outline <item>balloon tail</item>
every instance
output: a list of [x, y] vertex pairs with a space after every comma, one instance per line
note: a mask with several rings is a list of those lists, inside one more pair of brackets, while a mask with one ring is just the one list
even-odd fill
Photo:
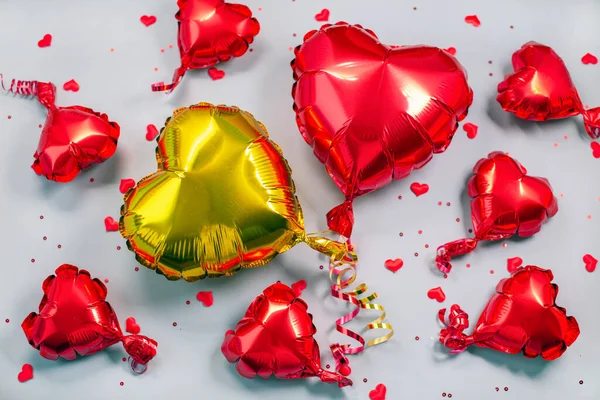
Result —
[[324, 370], [320, 370], [317, 375], [322, 382], [331, 383], [337, 383], [340, 388], [348, 386], [352, 386], [353, 382], [348, 378], [339, 374], [329, 371]]
[[452, 257], [468, 254], [476, 248], [479, 240], [475, 238], [465, 238], [444, 244], [437, 249], [436, 262], [437, 268], [444, 273], [449, 273], [452, 267], [451, 262]]
[[55, 108], [56, 87], [51, 83], [35, 81], [24, 81], [13, 79], [10, 82], [7, 89], [4, 83], [3, 75], [0, 73], [0, 86], [4, 92], [24, 97], [28, 97], [33, 96], [37, 97], [41, 104], [48, 108]]
[[152, 339], [142, 335], [128, 335], [121, 338], [126, 352], [130, 355], [130, 364], [133, 372], [140, 374], [146, 371], [146, 364], [154, 358], [157, 352], [158, 343]]
[[584, 122], [585, 129], [588, 134], [590, 138], [595, 139], [600, 138], [600, 107], [596, 107], [591, 109], [582, 111]]
[[351, 235], [354, 222], [354, 216], [353, 211], [352, 200], [348, 199], [343, 203], [337, 206], [328, 212], [326, 217], [329, 228], [345, 237], [349, 238]]
[[173, 76], [171, 83], [167, 84], [163, 82], [153, 83], [151, 86], [153, 92], [160, 92], [165, 91], [167, 94], [172, 92], [178, 85], [181, 81], [184, 75], [188, 68], [183, 65], [176, 69]]
[[469, 346], [473, 344], [474, 340], [472, 336], [465, 335], [463, 332], [469, 325], [468, 314], [464, 311], [456, 304], [452, 305], [448, 316], [448, 320], [445, 319], [446, 309], [444, 308], [439, 310], [438, 315], [438, 319], [445, 327], [440, 331], [439, 340], [443, 345], [450, 349], [450, 353], [454, 354], [462, 352]]

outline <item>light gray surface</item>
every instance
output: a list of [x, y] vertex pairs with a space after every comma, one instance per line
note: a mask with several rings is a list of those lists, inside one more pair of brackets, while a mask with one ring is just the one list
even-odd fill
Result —
[[[1, 258], [0, 301], [0, 328], [0, 400], [43, 399], [250, 399], [368, 399], [368, 392], [380, 381], [388, 386], [388, 399], [438, 399], [444, 391], [459, 399], [600, 399], [599, 336], [600, 272], [586, 273], [581, 257], [587, 252], [599, 257], [598, 244], [600, 209], [600, 161], [593, 158], [579, 118], [547, 124], [523, 123], [502, 112], [494, 99], [496, 86], [508, 69], [511, 55], [522, 43], [533, 39], [552, 46], [566, 62], [585, 104], [600, 105], [600, 65], [583, 65], [579, 59], [588, 51], [600, 56], [599, 1], [485, 1], [245, 0], [262, 24], [252, 53], [221, 66], [226, 78], [213, 83], [204, 71], [190, 72], [172, 96], [149, 92], [150, 83], [170, 78], [179, 60], [176, 45], [175, 0], [36, 1], [0, 0], [0, 71], [8, 77], [54, 81], [59, 86], [74, 77], [82, 88], [77, 94], [58, 89], [59, 105], [81, 104], [106, 113], [123, 127], [117, 156], [64, 185], [48, 183], [29, 169], [45, 114], [38, 102], [0, 95], [0, 242]], [[309, 284], [303, 295], [314, 315], [324, 364], [331, 363], [326, 346], [341, 337], [329, 330], [345, 306], [327, 298], [327, 276], [317, 267], [325, 261], [301, 244], [265, 267], [218, 280], [171, 283], [142, 267], [135, 273], [136, 262], [118, 233], [104, 233], [103, 218], [108, 215], [117, 217], [122, 200], [118, 188], [120, 178], [138, 179], [155, 170], [154, 144], [145, 140], [145, 126], [151, 122], [160, 127], [174, 109], [200, 101], [236, 105], [253, 113], [267, 128], [291, 164], [309, 230], [325, 229], [324, 214], [343, 199], [296, 129], [292, 108], [290, 60], [304, 33], [320, 26], [313, 16], [324, 7], [331, 9], [330, 21], [345, 20], [371, 28], [388, 44], [425, 44], [457, 48], [457, 56], [467, 69], [476, 96], [467, 120], [480, 126], [477, 138], [469, 141], [461, 127], [448, 151], [408, 178], [357, 200], [354, 239], [361, 257], [359, 277], [377, 291], [397, 332], [391, 341], [351, 359], [355, 386], [342, 390], [311, 380], [287, 381], [251, 381], [241, 378], [219, 352], [223, 334], [237, 322], [252, 299], [269, 283], [305, 279]], [[437, 302], [427, 299], [427, 289], [441, 285], [448, 296], [444, 306], [459, 302], [475, 321], [499, 279], [506, 276], [506, 258], [515, 256], [552, 270], [560, 287], [558, 302], [581, 323], [581, 336], [560, 360], [551, 363], [477, 349], [449, 358], [435, 348]], [[90, 270], [94, 276], [108, 279], [109, 299], [124, 326], [127, 316], [135, 316], [143, 332], [159, 341], [159, 353], [146, 374], [134, 377], [120, 358], [125, 354], [120, 346], [73, 362], [44, 361], [26, 342], [19, 322], [40, 303], [42, 280], [65, 261]], [[430, 270], [436, 245], [467, 235], [470, 222], [464, 182], [475, 162], [492, 150], [506, 150], [523, 163], [533, 175], [546, 176], [561, 197], [559, 214], [532, 239], [480, 247], [472, 255], [456, 260], [454, 272], [445, 280]], [[214, 290], [215, 306], [206, 309], [193, 298], [198, 290]], [[23, 363], [32, 363], [36, 378], [22, 385], [15, 379]], [[408, 188], [412, 181], [428, 182], [431, 191], [417, 199]], [[405, 266], [395, 275], [383, 267], [385, 259], [402, 257]], [[36, 44], [46, 32], [53, 35], [52, 47], [41, 49]], [[476, 29], [462, 20], [468, 14], [477, 14], [483, 24]], [[158, 22], [147, 29], [138, 20], [144, 14], [157, 16]]]

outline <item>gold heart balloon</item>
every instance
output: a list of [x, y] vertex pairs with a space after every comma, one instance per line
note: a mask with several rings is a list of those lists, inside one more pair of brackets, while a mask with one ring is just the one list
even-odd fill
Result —
[[126, 193], [119, 223], [120, 232], [140, 263], [163, 274], [170, 280], [184, 279], [191, 282], [199, 279], [233, 274], [244, 268], [263, 266], [278, 254], [288, 250], [300, 242], [305, 242], [313, 248], [332, 257], [333, 261], [356, 262], [356, 257], [345, 244], [306, 234], [301, 207], [295, 194], [295, 187], [287, 161], [283, 157], [281, 150], [269, 137], [265, 127], [250, 114], [235, 107], [215, 106], [206, 102], [176, 110], [166, 123], [157, 140], [156, 154], [158, 170], [140, 181]]

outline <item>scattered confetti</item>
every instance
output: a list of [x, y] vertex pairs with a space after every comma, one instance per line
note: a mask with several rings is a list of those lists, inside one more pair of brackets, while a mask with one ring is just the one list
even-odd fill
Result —
[[330, 15], [330, 11], [327, 9], [323, 9], [322, 11], [315, 15], [315, 17], [316, 21], [323, 22], [329, 21], [328, 20]]
[[21, 371], [18, 375], [18, 381], [22, 383], [27, 381], [33, 378], [33, 369], [32, 365], [28, 364], [23, 364]]
[[478, 131], [478, 126], [472, 123], [465, 123], [463, 126], [464, 131], [467, 133], [467, 137], [470, 139], [474, 139], [477, 135]]
[[136, 321], [134, 317], [128, 317], [126, 320], [126, 330], [128, 333], [135, 334], [139, 334], [141, 330], [140, 326], [136, 323]]
[[456, 53], [456, 48], [452, 47], [447, 47], [449, 48], [442, 49], [444, 50], [450, 54], [453, 55], [457, 54]]
[[151, 141], [152, 141], [158, 136], [159, 132], [155, 125], [151, 124], [148, 124], [146, 128], [146, 140]]
[[105, 228], [107, 232], [112, 231], [118, 231], [119, 227], [119, 225], [111, 216], [107, 216], [104, 220]]
[[196, 298], [199, 302], [202, 302], [205, 307], [209, 307], [213, 305], [214, 300], [213, 299], [213, 295], [211, 291], [201, 291], [197, 293]]
[[582, 63], [586, 65], [588, 64], [592, 64], [594, 65], [598, 63], [598, 58], [595, 56], [589, 53], [586, 53], [581, 59]]
[[381, 384], [376, 385], [375, 389], [374, 389], [369, 392], [369, 396], [370, 400], [384, 400], [386, 399], [386, 395], [387, 389], [385, 385], [380, 383]]
[[466, 16], [464, 20], [465, 20], [466, 23], [471, 25], [475, 27], [479, 27], [481, 24], [479, 18], [475, 15], [468, 15], [470, 16]]
[[79, 84], [73, 79], [71, 79], [63, 84], [63, 89], [66, 91], [78, 92], [80, 88]]
[[589, 273], [593, 272], [596, 268], [598, 261], [596, 258], [589, 254], [585, 254], [583, 257], [583, 261], [585, 264], [585, 268]]
[[157, 20], [158, 19], [154, 16], [150, 16], [144, 15], [140, 17], [140, 19], [141, 23], [148, 27], [154, 24]]
[[522, 258], [518, 257], [507, 258], [507, 269], [509, 273], [515, 272], [517, 268], [522, 265], [523, 261]]
[[429, 188], [429, 184], [422, 184], [417, 182], [413, 182], [410, 186], [411, 191], [418, 197], [428, 192]]
[[590, 145], [592, 152], [593, 157], [597, 159], [600, 158], [600, 144], [597, 142], [591, 142]]
[[394, 273], [396, 273], [403, 265], [403, 261], [400, 257], [395, 259], [390, 259], [386, 260], [384, 264], [386, 268]]
[[136, 182], [134, 181], [136, 180], [128, 178], [126, 179], [121, 179], [119, 187], [119, 191], [124, 194], [130, 189], [134, 187]]
[[428, 298], [433, 299], [439, 302], [443, 302], [446, 298], [445, 294], [442, 288], [438, 286], [438, 287], [430, 289], [427, 293]]
[[208, 74], [213, 81], [222, 79], [225, 75], [225, 71], [217, 69], [218, 68], [213, 67], [208, 69]]
[[43, 48], [48, 47], [51, 45], [52, 39], [52, 35], [46, 33], [42, 39], [38, 41], [38, 47]]
[[302, 291], [307, 287], [307, 284], [305, 280], [299, 280], [291, 285], [291, 287], [295, 295], [298, 297], [302, 295]]

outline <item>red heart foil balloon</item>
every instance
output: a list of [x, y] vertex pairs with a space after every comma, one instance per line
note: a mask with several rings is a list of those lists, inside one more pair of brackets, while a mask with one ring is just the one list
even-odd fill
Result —
[[347, 237], [351, 234], [353, 222], [352, 199], [408, 176], [412, 170], [423, 167], [435, 153], [441, 153], [448, 147], [460, 121], [464, 119], [472, 102], [472, 90], [468, 87], [466, 71], [454, 57], [442, 49], [426, 46], [390, 46], [382, 44], [373, 32], [360, 26], [340, 22], [334, 25], [325, 24], [320, 30], [306, 33], [303, 44], [294, 49], [296, 57], [291, 64], [295, 81], [292, 92], [299, 130], [346, 199], [344, 203], [330, 211], [327, 217], [330, 228]]
[[600, 108], [585, 110], [569, 73], [562, 59], [549, 47], [530, 40], [512, 55], [512, 64], [515, 72], [507, 77], [498, 86], [498, 93], [497, 100], [505, 111], [513, 112], [518, 118], [536, 121], [545, 121], [553, 119], [560, 119], [582, 114], [584, 118], [584, 125], [589, 136], [593, 138], [600, 138]]
[[227, 3], [223, 0], [178, 0], [179, 11], [174, 15], [178, 22], [178, 43], [181, 61], [181, 66], [175, 71], [171, 84], [157, 83], [152, 85], [152, 91], [172, 91], [178, 85], [186, 71], [190, 69], [206, 68], [235, 57], [240, 57], [246, 52], [260, 30], [260, 25], [256, 18], [252, 18], [252, 13], [246, 5]]
[[101, 163], [109, 158], [115, 153], [120, 132], [120, 128], [118, 124], [109, 120], [107, 114], [97, 113], [91, 109], [79, 106], [57, 107], [55, 103], [56, 91], [54, 84], [34, 81], [12, 81], [9, 89], [5, 89], [0, 74], [0, 82], [4, 90], [10, 93], [26, 96], [36, 96], [40, 102], [49, 110], [40, 138], [37, 150], [34, 155], [35, 160], [32, 167], [36, 173], [56, 182], [67, 182], [72, 180], [83, 170], [88, 168], [94, 164]]
[[92, 279], [88, 271], [79, 269], [75, 266], [64, 264], [43, 282], [42, 288], [44, 295], [39, 306], [39, 313], [32, 312], [23, 320], [22, 327], [31, 346], [39, 350], [42, 357], [55, 361], [60, 357], [71, 361], [78, 356], [91, 355], [119, 342], [123, 342], [124, 348], [131, 358], [131, 367], [137, 374], [144, 371], [148, 362], [156, 355], [157, 342], [145, 336], [139, 335], [123, 335], [115, 312], [106, 300], [107, 288], [99, 279]]
[[578, 324], [574, 317], [566, 315], [566, 310], [555, 303], [558, 292], [558, 286], [552, 283], [553, 275], [551, 271], [542, 269], [535, 265], [517, 269], [509, 278], [501, 279], [496, 288], [496, 292], [489, 301], [481, 315], [472, 334], [468, 336], [462, 332], [469, 326], [468, 315], [457, 305], [452, 306], [448, 317], [449, 321], [444, 321], [446, 309], [439, 310], [439, 318], [446, 326], [440, 333], [439, 340], [454, 353], [462, 352], [470, 345], [489, 348], [511, 354], [516, 354], [522, 351], [526, 358], [534, 358], [540, 355], [546, 360], [553, 360], [561, 356], [571, 344], [575, 342], [580, 332]]
[[518, 162], [503, 152], [492, 152], [487, 157], [478, 161], [473, 169], [473, 174], [468, 183], [468, 193], [471, 198], [471, 214], [475, 238], [461, 239], [438, 247], [436, 260], [437, 266], [443, 273], [448, 273], [452, 266], [450, 262], [452, 257], [469, 253], [474, 250], [480, 240], [499, 240], [508, 238], [514, 235], [525, 237], [532, 236], [540, 230], [543, 222], [552, 217], [558, 212], [558, 204], [548, 180], [544, 178], [528, 176], [526, 169]]
[[252, 379], [257, 375], [266, 379], [273, 375], [281, 379], [296, 379], [318, 376], [323, 382], [336, 383], [341, 387], [351, 385], [352, 381], [336, 373], [323, 370], [320, 364], [319, 346], [313, 337], [317, 330], [312, 322], [312, 315], [308, 313], [308, 306], [302, 299], [298, 298], [291, 288], [281, 283], [277, 283], [268, 287], [252, 302], [241, 321], [237, 325], [235, 331], [229, 330], [226, 334], [221, 349], [224, 355], [230, 363], [236, 363], [236, 369], [241, 376]]

